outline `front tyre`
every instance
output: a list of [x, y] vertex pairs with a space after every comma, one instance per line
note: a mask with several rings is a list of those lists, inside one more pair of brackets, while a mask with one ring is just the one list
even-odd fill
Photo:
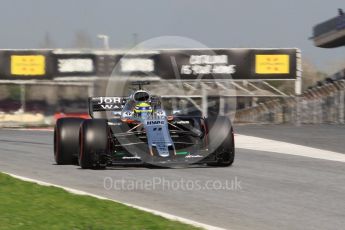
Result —
[[80, 165], [82, 169], [98, 169], [105, 168], [107, 161], [106, 157], [107, 157], [109, 150], [109, 135], [110, 131], [107, 122], [107, 120], [103, 119], [92, 119], [88, 120], [85, 120], [82, 124], [80, 128], [79, 137], [79, 156], [78, 160]]
[[79, 144], [78, 135], [80, 126], [84, 119], [78, 118], [60, 118], [56, 123], [54, 130], [54, 156], [55, 162], [59, 165], [63, 165], [76, 164], [79, 150]]
[[214, 118], [206, 118], [206, 122], [208, 129], [208, 136], [207, 134], [208, 139], [209, 151], [211, 155], [212, 153], [217, 162], [207, 163], [207, 165], [212, 166], [223, 167], [227, 167], [232, 165], [234, 161], [235, 153], [234, 135], [233, 130], [230, 119], [228, 117], [221, 116]]

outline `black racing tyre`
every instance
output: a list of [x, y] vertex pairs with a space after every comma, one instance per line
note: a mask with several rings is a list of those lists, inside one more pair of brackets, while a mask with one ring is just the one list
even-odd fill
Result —
[[79, 159], [78, 157], [79, 165], [84, 169], [98, 169], [105, 168], [106, 164], [106, 156], [109, 150], [109, 128], [106, 119], [92, 119], [88, 120], [85, 120], [82, 124], [80, 128], [79, 135]]
[[206, 121], [208, 132], [207, 139], [208, 137], [208, 146], [210, 154], [213, 154], [218, 161], [206, 164], [210, 166], [227, 167], [232, 165], [234, 161], [235, 153], [235, 149], [233, 129], [229, 117], [219, 116], [215, 118], [207, 118]]
[[84, 119], [80, 118], [61, 118], [57, 120], [54, 130], [54, 154], [55, 162], [59, 165], [77, 164], [78, 155], [79, 149], [79, 142], [78, 135], [80, 126]]

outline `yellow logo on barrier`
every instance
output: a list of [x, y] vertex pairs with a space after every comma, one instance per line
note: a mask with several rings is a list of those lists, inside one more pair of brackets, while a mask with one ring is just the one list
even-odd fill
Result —
[[277, 54], [274, 54], [270, 55], [256, 55], [255, 58], [255, 72], [258, 74], [289, 74], [290, 63], [289, 59], [289, 55]]
[[34, 75], [44, 75], [45, 73], [45, 56], [41, 55], [12, 55], [11, 58], [11, 74], [14, 75], [25, 75], [29, 76]]

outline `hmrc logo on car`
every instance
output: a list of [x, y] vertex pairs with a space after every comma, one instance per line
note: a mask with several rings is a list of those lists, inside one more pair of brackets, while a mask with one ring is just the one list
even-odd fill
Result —
[[156, 121], [147, 121], [147, 125], [160, 125], [158, 124], [164, 125], [164, 121], [154, 120]]

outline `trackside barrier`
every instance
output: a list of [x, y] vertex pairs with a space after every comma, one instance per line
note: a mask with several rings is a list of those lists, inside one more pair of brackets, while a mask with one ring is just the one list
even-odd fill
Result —
[[[240, 110], [236, 112], [236, 122], [245, 123], [273, 123], [277, 124], [284, 123], [292, 123], [296, 124], [298, 121], [303, 124], [319, 124], [324, 123], [345, 124], [345, 80], [340, 80], [323, 86], [315, 87], [304, 92], [299, 98], [295, 97], [275, 99], [260, 104], [254, 107]], [[298, 115], [298, 104], [299, 102], [300, 113]]]

